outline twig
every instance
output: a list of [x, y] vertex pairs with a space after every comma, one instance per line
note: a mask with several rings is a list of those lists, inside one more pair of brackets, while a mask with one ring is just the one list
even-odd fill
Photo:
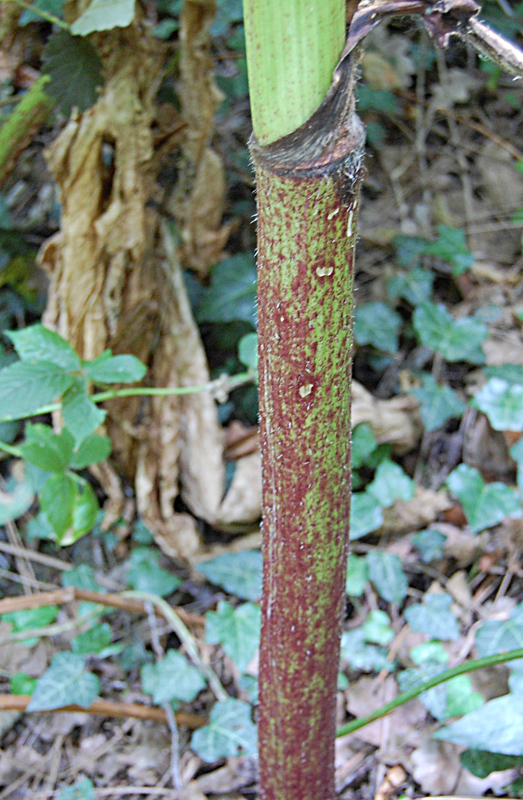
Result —
[[[123, 717], [167, 723], [167, 716], [163, 709], [131, 703], [115, 702], [104, 700], [95, 700], [88, 709], [72, 704], [59, 708], [32, 713], [48, 713], [77, 712], [92, 714], [98, 714], [108, 717]], [[10, 710], [25, 711], [31, 699], [30, 695], [0, 695], [0, 711]], [[198, 715], [185, 712], [176, 712], [175, 716], [178, 724], [191, 729], [197, 729], [207, 724], [206, 720]]]
[[63, 571], [68, 571], [73, 569], [73, 565], [62, 560], [30, 549], [25, 547], [4, 542], [0, 542], [0, 551], [15, 556], [22, 556], [26, 559], [49, 567], [53, 569], [57, 569]]

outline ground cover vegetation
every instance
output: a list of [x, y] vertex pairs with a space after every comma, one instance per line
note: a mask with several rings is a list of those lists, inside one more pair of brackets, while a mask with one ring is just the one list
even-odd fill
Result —
[[[30, 8], [1, 3], [3, 28], [0, 231], [2, 360], [0, 399], [2, 469], [0, 562], [1, 796], [99, 797], [105, 792], [188, 797], [256, 797], [257, 688], [261, 582], [259, 459], [256, 376], [256, 289], [253, 178], [246, 145], [250, 130], [242, 7], [238, 2], [204, 3], [92, 4], [84, 11], [41, 0]], [[458, 43], [443, 55], [412, 22], [396, 18], [372, 33], [362, 60], [357, 109], [367, 128], [368, 145], [356, 269], [351, 545], [338, 687], [336, 786], [339, 797], [522, 794], [521, 648], [523, 644], [521, 552], [523, 472], [523, 303], [521, 291], [523, 182], [522, 85]], [[523, 24], [523, 9], [487, 2], [482, 16], [516, 40]], [[120, 48], [141, 42], [140, 108], [119, 65]], [[403, 694], [416, 698], [380, 719], [380, 709]], [[118, 88], [135, 111], [113, 108]], [[134, 122], [149, 145], [131, 145]], [[85, 173], [79, 154], [94, 151]], [[152, 276], [161, 289], [151, 297]]]

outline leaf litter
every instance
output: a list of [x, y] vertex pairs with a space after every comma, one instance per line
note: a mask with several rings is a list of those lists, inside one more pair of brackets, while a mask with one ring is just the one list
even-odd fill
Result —
[[[484, 367], [523, 364], [520, 306], [521, 228], [512, 221], [523, 201], [513, 150], [523, 151], [514, 109], [521, 100], [521, 88], [500, 78], [492, 90], [483, 65], [465, 69], [459, 50], [448, 68], [399, 24], [377, 30], [362, 67], [367, 83], [359, 103], [369, 131], [368, 175], [363, 192], [357, 279], [359, 308], [383, 309], [388, 340], [376, 336], [361, 312], [356, 337], [353, 427], [368, 425], [373, 440], [353, 475], [363, 533], [352, 545], [359, 592], [348, 595], [345, 627], [353, 660], [341, 664], [338, 724], [370, 711], [399, 694], [398, 675], [423, 673], [521, 644], [522, 529], [516, 492], [517, 468], [508, 448], [518, 445], [523, 415], [519, 394]], [[13, 799], [31, 794], [91, 800], [100, 788], [155, 789], [166, 797], [256, 797], [255, 737], [250, 708], [256, 697], [256, 603], [259, 597], [260, 456], [255, 435], [243, 454], [230, 449], [235, 418], [223, 429], [212, 397], [197, 395], [142, 406], [134, 398], [112, 406], [107, 425], [125, 481], [112, 465], [93, 469], [108, 499], [103, 527], [63, 552], [39, 538], [1, 551], [1, 591], [8, 597], [19, 594], [20, 564], [33, 564], [34, 590], [41, 592], [61, 586], [61, 571], [31, 557], [48, 554], [63, 560], [64, 573], [79, 564], [91, 567], [90, 591], [113, 593], [153, 588], [156, 572], [171, 606], [186, 610], [190, 636], [181, 646], [165, 618], [143, 609], [66, 602], [32, 648], [14, 637], [11, 623], [0, 621], [0, 661], [5, 698], [12, 674], [39, 680], [67, 654], [75, 656], [68, 667], [104, 700], [149, 707], [152, 694], [180, 719], [177, 728], [151, 719], [101, 717], [79, 711], [47, 714], [0, 710], [2, 745], [0, 779]], [[44, 245], [41, 258], [52, 284], [44, 322], [66, 336], [82, 358], [93, 358], [110, 345], [116, 353], [132, 353], [148, 364], [152, 386], [207, 384], [214, 359], [205, 325], [253, 324], [252, 312], [227, 307], [225, 317], [218, 303], [198, 329], [184, 272], [188, 267], [212, 288], [211, 267], [253, 252], [251, 175], [241, 160], [249, 130], [237, 40], [217, 37], [211, 48], [212, 3], [186, 3], [180, 23], [180, 108], [159, 114], [149, 85], [163, 76], [164, 53], [136, 24], [106, 38], [103, 55], [108, 79], [95, 106], [70, 120], [46, 152], [64, 201], [60, 231]], [[450, 689], [416, 700], [337, 742], [338, 797], [359, 798], [451, 794], [518, 794], [519, 763], [483, 775], [472, 773], [462, 751], [492, 744], [492, 725], [480, 742], [473, 732], [513, 712], [521, 668], [515, 664], [473, 674], [457, 697], [482, 697], [483, 706], [453, 722]], [[102, 210], [89, 200], [104, 193], [89, 159], [103, 150], [126, 155], [116, 162], [109, 198]], [[112, 654], [70, 652], [74, 640], [101, 622], [110, 627]], [[181, 147], [181, 171], [174, 189], [160, 192], [154, 177]], [[187, 653], [190, 641], [231, 699], [218, 698]], [[182, 660], [189, 687], [162, 685], [161, 664]], [[391, 484], [404, 492], [393, 497], [379, 481], [391, 460], [401, 470]], [[127, 40], [130, 64], [115, 64], [117, 37]], [[404, 283], [415, 264], [434, 278]], [[183, 793], [172, 791], [174, 752]], [[134, 509], [123, 513], [128, 484], [134, 487]], [[143, 114], [129, 119], [139, 90]], [[155, 208], [176, 221], [178, 239]], [[145, 531], [132, 523], [136, 508], [145, 522]], [[213, 56], [220, 90], [209, 75]], [[369, 519], [370, 497], [381, 513]], [[236, 416], [250, 433], [253, 419]], [[245, 642], [242, 627], [252, 618]]]

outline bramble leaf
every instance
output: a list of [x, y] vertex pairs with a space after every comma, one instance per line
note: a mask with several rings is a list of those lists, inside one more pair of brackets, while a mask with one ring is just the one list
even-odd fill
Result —
[[13, 363], [0, 371], [0, 419], [5, 420], [19, 419], [35, 413], [42, 407], [54, 401], [73, 384], [73, 377], [60, 366], [47, 361], [36, 361], [29, 360]]
[[135, 0], [93, 0], [86, 9], [75, 21], [71, 26], [71, 32], [76, 36], [86, 36], [91, 33], [99, 31], [110, 30], [116, 27], [127, 27], [133, 21], [135, 14]]
[[57, 333], [40, 324], [35, 324], [18, 331], [7, 331], [6, 334], [12, 341], [18, 354], [22, 360], [41, 361], [50, 362], [68, 371], [79, 370], [81, 365], [80, 359], [70, 344]]

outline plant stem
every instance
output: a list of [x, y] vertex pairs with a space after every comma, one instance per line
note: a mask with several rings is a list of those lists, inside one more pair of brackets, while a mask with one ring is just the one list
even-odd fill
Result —
[[[334, 758], [336, 691], [350, 508], [350, 371], [352, 304], [352, 278], [363, 131], [354, 113], [353, 74], [351, 67], [314, 114], [309, 116], [327, 91], [341, 47], [344, 28], [344, 3], [339, 0], [271, 2], [251, 0], [245, 3], [246, 36], [255, 140], [250, 145], [256, 171], [258, 226], [258, 299], [264, 553], [259, 721], [260, 797], [264, 800], [332, 800], [334, 796]], [[310, 38], [319, 19], [336, 19], [329, 45], [310, 42]], [[309, 59], [316, 62], [305, 82], [315, 84], [314, 92], [299, 79]]]
[[244, 9], [249, 83], [254, 132], [259, 144], [266, 145], [292, 132], [305, 123], [325, 98], [331, 83], [333, 71], [345, 40], [345, 6], [338, 0], [317, 0], [305, 3], [301, 0], [244, 0]]
[[370, 713], [354, 720], [339, 728], [336, 733], [337, 737], [344, 736], [362, 728], [374, 721], [385, 716], [400, 706], [429, 690], [460, 675], [480, 669], [508, 662], [516, 659], [523, 658], [523, 647], [506, 653], [501, 653], [473, 660], [448, 670], [418, 686], [399, 694], [396, 698]]

